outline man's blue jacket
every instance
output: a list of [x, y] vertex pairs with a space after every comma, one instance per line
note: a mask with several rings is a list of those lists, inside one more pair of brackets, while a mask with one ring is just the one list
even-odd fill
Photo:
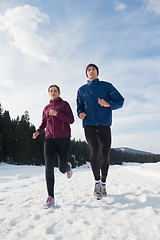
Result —
[[[83, 127], [88, 125], [97, 126], [111, 126], [112, 122], [112, 110], [115, 110], [122, 107], [124, 102], [124, 98], [122, 96], [118, 91], [111, 83], [103, 81], [99, 81], [98, 77], [97, 79], [96, 79], [92, 81], [88, 81], [87, 84], [86, 84], [79, 88], [77, 95], [77, 113], [78, 115], [83, 112], [86, 113], [86, 117], [83, 121]], [[110, 107], [106, 107], [102, 106], [98, 103], [98, 98], [103, 99], [110, 104]]]

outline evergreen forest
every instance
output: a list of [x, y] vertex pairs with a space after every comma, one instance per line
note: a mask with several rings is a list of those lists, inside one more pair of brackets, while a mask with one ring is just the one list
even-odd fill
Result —
[[[15, 119], [11, 119], [9, 111], [4, 111], [0, 103], [0, 162], [11, 163], [9, 164], [26, 165], [44, 165], [43, 149], [43, 145], [45, 136], [45, 132], [41, 133], [36, 140], [32, 139], [32, 134], [36, 130], [34, 125], [30, 123], [29, 111], [25, 111], [23, 115], [20, 118], [19, 116]], [[133, 154], [116, 150], [111, 148], [109, 157], [110, 159], [110, 164], [113, 165], [117, 164], [119, 165], [125, 162], [151, 163], [160, 161], [160, 155], [158, 154], [149, 155], [139, 154]], [[89, 157], [90, 153], [88, 145], [85, 141], [78, 140], [72, 139], [71, 142], [71, 148], [70, 157], [69, 161], [71, 162], [73, 167], [80, 166], [84, 164], [89, 161]], [[57, 167], [58, 161], [58, 157], [55, 160]]]

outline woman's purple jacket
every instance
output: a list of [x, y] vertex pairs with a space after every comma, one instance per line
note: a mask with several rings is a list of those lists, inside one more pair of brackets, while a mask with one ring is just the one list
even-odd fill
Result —
[[[59, 97], [58, 98], [54, 100], [50, 100], [50, 103], [45, 107], [43, 111], [42, 122], [38, 129], [37, 130], [40, 134], [46, 127], [46, 138], [69, 138], [71, 137], [71, 133], [70, 124], [72, 124], [74, 122], [74, 118], [70, 105], [65, 101]], [[49, 115], [49, 111], [52, 109], [53, 109], [58, 112], [56, 116], [53, 116]]]

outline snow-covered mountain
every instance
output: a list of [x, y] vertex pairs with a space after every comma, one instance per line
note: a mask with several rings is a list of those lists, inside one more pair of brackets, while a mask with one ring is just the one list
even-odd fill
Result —
[[134, 154], [140, 154], [153, 155], [153, 153], [148, 152], [139, 150], [133, 149], [126, 147], [121, 147], [117, 148], [113, 148], [116, 150], [123, 151], [121, 152], [126, 152]]

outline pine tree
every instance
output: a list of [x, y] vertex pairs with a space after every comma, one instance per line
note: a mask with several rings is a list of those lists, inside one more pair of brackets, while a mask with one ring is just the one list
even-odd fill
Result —
[[3, 126], [3, 110], [1, 104], [0, 105], [0, 133], [1, 133]]
[[7, 139], [7, 143], [6, 158], [8, 163], [13, 163], [15, 161], [16, 153], [16, 144], [15, 135], [12, 129], [13, 128], [10, 128]]
[[0, 135], [0, 162], [4, 161], [4, 155], [3, 142], [3, 136], [1, 132]]

